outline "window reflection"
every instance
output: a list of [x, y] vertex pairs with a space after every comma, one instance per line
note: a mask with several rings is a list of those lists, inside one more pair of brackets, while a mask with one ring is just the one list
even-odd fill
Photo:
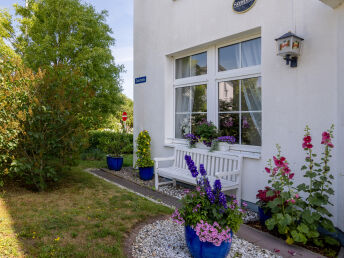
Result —
[[219, 98], [219, 111], [238, 111], [239, 109], [239, 81], [228, 81], [224, 82], [220, 82], [219, 85], [219, 92], [218, 90]]

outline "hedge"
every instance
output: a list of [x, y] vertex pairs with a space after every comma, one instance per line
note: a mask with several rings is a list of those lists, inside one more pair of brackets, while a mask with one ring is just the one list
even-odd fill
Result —
[[[113, 139], [114, 137], [112, 136], [116, 135], [115, 139], [121, 139], [126, 142], [131, 142], [123, 149], [122, 153], [125, 154], [132, 154], [133, 152], [133, 134], [125, 134], [116, 132], [108, 131], [90, 131], [89, 134], [89, 145], [87, 150], [94, 150], [96, 149], [101, 150], [105, 152], [106, 146], [104, 146], [100, 143], [102, 138], [109, 138]], [[115, 144], [117, 143], [112, 143]]]

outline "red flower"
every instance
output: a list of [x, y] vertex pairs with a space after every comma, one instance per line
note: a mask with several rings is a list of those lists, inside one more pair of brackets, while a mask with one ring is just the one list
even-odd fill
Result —
[[294, 173], [290, 173], [292, 174], [289, 174], [289, 179], [293, 179], [293, 178], [295, 174]]
[[271, 171], [271, 169], [267, 167], [265, 167], [265, 171], [268, 173], [272, 172]]
[[311, 143], [312, 139], [311, 136], [307, 135], [309, 136], [305, 136], [303, 140], [304, 140], [305, 143]]
[[291, 172], [290, 168], [286, 165], [283, 170], [284, 172], [288, 174], [289, 173]]
[[280, 168], [281, 167], [285, 166], [284, 165], [285, 158], [283, 157], [282, 157], [279, 159], [278, 159], [275, 157], [273, 157], [275, 165]]

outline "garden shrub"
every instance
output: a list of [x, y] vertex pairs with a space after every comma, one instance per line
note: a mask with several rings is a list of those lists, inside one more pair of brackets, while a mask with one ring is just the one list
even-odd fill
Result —
[[86, 136], [84, 126], [82, 119], [87, 114], [86, 101], [94, 93], [83, 76], [77, 71], [73, 71], [69, 66], [57, 66], [53, 68], [47, 68], [43, 79], [34, 90], [34, 101], [31, 107], [31, 114], [24, 123], [25, 133], [21, 137], [17, 152], [17, 157], [13, 166], [20, 179], [29, 187], [36, 190], [43, 190], [47, 188], [49, 183], [57, 181], [63, 168], [74, 165], [76, 161], [82, 146], [85, 144], [84, 140]]
[[27, 187], [34, 190], [45, 190], [51, 182], [56, 182], [59, 178], [60, 173], [64, 168], [74, 164], [81, 147], [84, 143], [85, 133], [82, 119], [87, 115], [87, 99], [94, 95], [94, 91], [89, 86], [86, 79], [78, 72], [67, 66], [47, 67], [44, 72], [33, 73], [22, 65], [20, 60], [11, 59], [1, 62], [1, 83], [0, 96], [1, 100], [0, 123], [0, 146], [1, 152], [0, 163], [2, 178], [7, 175], [20, 180]]
[[133, 154], [133, 135], [131, 134], [125, 134], [117, 132], [110, 131], [106, 131], [95, 130], [88, 132], [89, 138], [88, 143], [88, 147], [86, 151], [94, 150], [97, 149], [102, 151], [105, 153], [112, 146], [107, 146], [106, 141], [109, 145], [113, 145], [117, 142], [126, 142], [125, 146], [121, 146], [123, 147], [121, 151], [122, 154]]
[[29, 69], [25, 68], [19, 58], [5, 58], [0, 63], [0, 186], [3, 186], [5, 177], [13, 174], [12, 164], [15, 162], [17, 156], [16, 153], [21, 138], [26, 134], [24, 121], [25, 122], [33, 113], [31, 104], [34, 102], [34, 93], [33, 89], [37, 88], [37, 83], [42, 79], [43, 75], [41, 72], [35, 74]]

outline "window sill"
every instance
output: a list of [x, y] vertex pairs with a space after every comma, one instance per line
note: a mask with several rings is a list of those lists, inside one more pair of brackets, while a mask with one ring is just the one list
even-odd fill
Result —
[[[237, 145], [231, 145], [228, 149], [228, 145], [225, 143], [219, 143], [219, 150], [214, 152], [224, 155], [233, 154], [239, 154], [243, 156], [244, 158], [257, 159], [257, 160], [261, 159], [261, 147], [257, 146]], [[169, 139], [165, 139], [164, 147], [168, 147], [173, 148], [177, 146], [188, 146], [188, 142], [186, 140], [167, 138]]]

